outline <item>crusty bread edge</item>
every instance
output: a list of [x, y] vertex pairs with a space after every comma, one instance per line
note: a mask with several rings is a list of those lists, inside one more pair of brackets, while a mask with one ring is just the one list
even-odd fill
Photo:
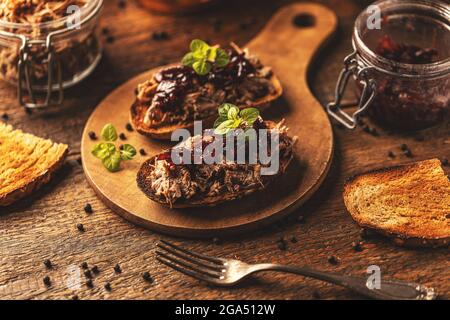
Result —
[[0, 196], [0, 206], [8, 206], [13, 204], [19, 200], [31, 194], [46, 184], [51, 180], [55, 173], [63, 164], [67, 156], [69, 149], [66, 144], [64, 152], [57, 161], [50, 166], [44, 173], [36, 177], [31, 181], [24, 186], [20, 188], [10, 192], [4, 195]]
[[[193, 124], [177, 124], [156, 128], [151, 128], [143, 124], [137, 111], [139, 105], [137, 99], [136, 99], [130, 108], [129, 117], [131, 123], [137, 132], [148, 137], [160, 140], [170, 140], [172, 132], [178, 129], [182, 129], [193, 130]], [[281, 97], [283, 93], [283, 89], [280, 80], [273, 73], [270, 80], [275, 89], [275, 93], [266, 96], [259, 99], [248, 106], [237, 106], [241, 109], [253, 107], [257, 108], [262, 111], [268, 108], [272, 102]], [[217, 117], [214, 116], [203, 120], [205, 124], [203, 125], [212, 125]]]
[[[353, 183], [363, 176], [374, 174], [387, 173], [392, 171], [396, 171], [400, 169], [412, 168], [418, 164], [418, 162], [410, 163], [409, 164], [399, 165], [383, 168], [372, 170], [354, 175], [347, 179], [344, 185], [343, 199], [348, 212], [354, 221], [360, 226], [373, 231], [386, 237], [390, 238], [395, 245], [407, 247], [431, 247], [435, 248], [440, 247], [447, 247], [450, 243], [450, 237], [442, 238], [413, 237], [408, 235], [390, 232], [383, 229], [375, 225], [365, 223], [358, 218], [359, 214], [350, 210], [351, 206], [347, 203], [347, 196], [351, 188]], [[438, 161], [440, 160], [434, 158], [432, 159], [426, 159], [422, 161], [434, 160]]]
[[[228, 193], [221, 195], [201, 199], [189, 202], [182, 202], [176, 203], [171, 206], [160, 197], [156, 196], [143, 187], [143, 177], [141, 177], [142, 169], [147, 167], [149, 163], [153, 163], [156, 155], [145, 161], [141, 167], [137, 174], [136, 181], [139, 188], [149, 199], [172, 209], [178, 209], [198, 207], [213, 207], [222, 203], [239, 199], [251, 194], [261, 191], [267, 188], [269, 184], [285, 173], [294, 156], [293, 152], [289, 158], [283, 159], [280, 164], [280, 169], [277, 174], [273, 175], [263, 187], [244, 190], [234, 194]], [[276, 124], [270, 121], [266, 121], [272, 129]]]

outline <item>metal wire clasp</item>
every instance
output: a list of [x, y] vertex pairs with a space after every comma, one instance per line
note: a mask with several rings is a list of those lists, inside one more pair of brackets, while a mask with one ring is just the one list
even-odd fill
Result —
[[[376, 81], [368, 78], [368, 71], [372, 69], [371, 67], [366, 67], [360, 68], [357, 63], [356, 57], [357, 53], [353, 52], [344, 59], [344, 67], [341, 72], [338, 79], [335, 91], [335, 97], [334, 101], [327, 104], [327, 113], [349, 129], [355, 129], [357, 125], [357, 120], [360, 114], [363, 113], [372, 102], [376, 95]], [[341, 100], [344, 94], [349, 79], [352, 74], [363, 87], [357, 110], [352, 116], [349, 115], [340, 108], [341, 104]]]
[[[53, 33], [50, 33], [46, 38], [45, 42], [41, 40], [28, 40], [25, 36], [20, 37], [21, 41], [21, 45], [19, 51], [19, 56], [17, 69], [18, 71], [18, 98], [20, 105], [31, 109], [44, 108], [50, 105], [58, 105], [62, 104], [64, 97], [62, 78], [61, 62], [57, 58], [53, 48], [52, 41]], [[48, 69], [47, 79], [46, 96], [44, 102], [37, 102], [35, 88], [32, 81], [33, 62], [30, 58], [30, 50], [33, 45], [45, 45], [45, 53], [47, 56], [47, 71]], [[56, 100], [52, 101], [53, 91], [57, 91], [58, 97]], [[28, 92], [29, 102], [25, 101], [24, 96], [24, 90]], [[53, 70], [55, 69], [56, 75], [56, 84], [53, 80], [54, 78]]]

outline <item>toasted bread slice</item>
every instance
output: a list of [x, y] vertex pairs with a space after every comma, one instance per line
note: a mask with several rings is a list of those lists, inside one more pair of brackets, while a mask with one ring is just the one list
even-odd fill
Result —
[[374, 171], [351, 178], [345, 185], [343, 195], [345, 204], [352, 217], [360, 226], [372, 229], [387, 236], [394, 238], [394, 243], [407, 246], [445, 246], [449, 244], [450, 238], [450, 182], [443, 170], [438, 159], [431, 159], [410, 164]]
[[[249, 188], [242, 188], [241, 190], [234, 192], [224, 192], [218, 195], [212, 196], [195, 196], [189, 199], [179, 199], [182, 201], [177, 201], [174, 203], [169, 203], [164, 197], [155, 194], [154, 190], [151, 187], [148, 178], [156, 168], [154, 166], [157, 156], [155, 156], [143, 163], [137, 175], [137, 183], [139, 188], [152, 200], [160, 204], [174, 208], [205, 207], [212, 207], [224, 202], [235, 200], [264, 189], [272, 182], [285, 172], [293, 157], [293, 150], [289, 150], [291, 151], [286, 153], [280, 159], [280, 166], [277, 174], [270, 176], [262, 176], [260, 183], [254, 185]], [[272, 122], [266, 121], [269, 128], [275, 128], [276, 124]], [[292, 147], [294, 147], [297, 138], [292, 138]]]
[[[150, 126], [144, 122], [148, 108], [150, 107], [148, 103], [143, 103], [137, 98], [130, 108], [130, 121], [138, 133], [155, 139], [166, 140], [170, 140], [172, 132], [178, 129], [186, 129], [192, 132], [193, 126], [193, 121], [188, 122], [163, 125], [159, 125], [155, 127]], [[262, 111], [270, 106], [270, 104], [281, 96], [283, 92], [282, 86], [279, 80], [273, 72], [272, 72], [267, 79], [270, 83], [273, 90], [266, 95], [254, 101], [247, 102], [245, 105], [237, 105], [241, 109], [253, 107]], [[148, 96], [151, 100], [157, 91], [158, 85], [154, 80], [154, 75], [151, 75], [149, 83], [151, 84], [148, 89]], [[214, 114], [213, 116], [200, 119], [203, 123], [204, 128], [211, 127], [218, 116]], [[232, 42], [231, 45], [237, 52], [242, 53], [245, 51]], [[169, 67], [172, 67], [178, 66], [176, 64]], [[216, 106], [218, 109], [219, 105]]]
[[[172, 124], [153, 128], [145, 124], [144, 119], [149, 107], [150, 106], [142, 104], [137, 99], [132, 105], [130, 109], [130, 121], [138, 133], [155, 139], [164, 140], [170, 140], [172, 132], [178, 129], [186, 129], [192, 131], [194, 126], [193, 122], [189, 123]], [[257, 108], [262, 111], [268, 108], [272, 102], [279, 98], [282, 95], [283, 91], [280, 81], [275, 75], [272, 75], [270, 79], [274, 89], [274, 93], [270, 94], [252, 102], [253, 103], [243, 106], [237, 106], [241, 109], [253, 107], [253, 108]], [[217, 117], [216, 115], [202, 120], [204, 127], [211, 127]], [[153, 90], [156, 92], [156, 85]]]
[[30, 194], [45, 184], [49, 182], [54, 173], [63, 163], [68, 151], [68, 146], [64, 144], [59, 144], [28, 134], [24, 133], [20, 130], [14, 130], [11, 126], [0, 122], [0, 206], [7, 206]]

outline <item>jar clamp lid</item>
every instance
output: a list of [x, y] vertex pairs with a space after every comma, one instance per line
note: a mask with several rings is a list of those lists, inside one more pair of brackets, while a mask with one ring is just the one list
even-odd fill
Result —
[[[58, 58], [55, 48], [55, 39], [68, 35], [75, 31], [80, 29], [98, 15], [103, 5], [103, 0], [94, 1], [87, 7], [86, 12], [80, 15], [80, 20], [77, 19], [76, 12], [59, 20], [53, 21], [58, 25], [62, 25], [65, 27], [60, 27], [47, 33], [44, 38], [34, 38], [26, 34], [10, 32], [9, 29], [17, 29], [23, 27], [23, 24], [1, 21], [5, 25], [5, 29], [0, 30], [0, 36], [9, 39], [13, 39], [19, 42], [17, 58], [17, 94], [19, 104], [26, 108], [33, 109], [45, 108], [51, 105], [61, 105], [64, 99], [64, 88], [61, 62]], [[47, 65], [46, 84], [43, 89], [37, 89], [32, 79], [33, 64], [30, 58], [33, 56], [32, 47], [42, 47], [45, 60]], [[42, 25], [42, 29], [51, 29], [53, 20], [36, 26], [39, 27]], [[37, 93], [44, 91], [44, 98], [42, 102], [38, 102]], [[28, 99], [24, 98], [28, 95]]]
[[[448, 87], [450, 73], [449, 42], [445, 40], [449, 37], [450, 23], [450, 7], [441, 1], [433, 0], [382, 0], [374, 3], [361, 13], [356, 20], [354, 28], [352, 43], [354, 49], [353, 53], [347, 56], [344, 61], [344, 66], [337, 81], [334, 100], [327, 105], [327, 113], [350, 130], [356, 128], [358, 117], [368, 109], [372, 114], [375, 110], [379, 112], [394, 111], [389, 120], [405, 118], [399, 121], [410, 119], [417, 122], [422, 117], [427, 107], [436, 101], [429, 101], [427, 90], [433, 90], [433, 98], [443, 100], [438, 102], [440, 110], [445, 111], [445, 92]], [[405, 61], [385, 56], [379, 52], [376, 46], [386, 36], [388, 44], [406, 50], [414, 47], [415, 53], [434, 52], [436, 60], [424, 61]], [[351, 116], [341, 109], [341, 103], [350, 75], [356, 80], [360, 94], [358, 108]], [[418, 101], [412, 106], [406, 106], [404, 100], [412, 95]], [[419, 113], [416, 106], [420, 104], [421, 99], [425, 105]], [[389, 42], [392, 33], [399, 43]], [[374, 25], [373, 19], [378, 19], [379, 25]], [[388, 92], [390, 99], [385, 99]], [[407, 41], [412, 41], [410, 47]], [[379, 16], [373, 15], [377, 11]], [[378, 109], [381, 103], [382, 108]], [[398, 105], [399, 109], [395, 110]]]

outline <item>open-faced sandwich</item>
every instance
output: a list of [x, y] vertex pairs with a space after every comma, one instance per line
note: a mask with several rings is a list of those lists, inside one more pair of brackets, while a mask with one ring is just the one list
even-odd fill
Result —
[[191, 51], [184, 57], [181, 64], [165, 68], [153, 75], [151, 79], [139, 85], [136, 91], [136, 99], [130, 110], [131, 122], [139, 133], [158, 139], [170, 139], [171, 134], [174, 130], [182, 128], [191, 129], [195, 120], [204, 121], [205, 126], [212, 125], [218, 107], [226, 102], [231, 103], [241, 108], [254, 107], [262, 110], [282, 94], [282, 86], [270, 67], [263, 66], [257, 57], [231, 43], [230, 48], [224, 49], [217, 46], [211, 46], [200, 40], [193, 40], [190, 47]]
[[[173, 148], [151, 158], [143, 164], [137, 175], [137, 183], [140, 189], [151, 199], [161, 204], [175, 208], [207, 206], [213, 206], [223, 202], [233, 200], [266, 188], [268, 184], [284, 173], [293, 157], [293, 149], [297, 139], [289, 137], [287, 133], [288, 129], [282, 121], [278, 124], [262, 120], [257, 109], [251, 108], [239, 111], [236, 106], [225, 104], [219, 110], [219, 118], [215, 125], [215, 130], [207, 130], [201, 135], [191, 137]], [[187, 157], [178, 156], [180, 151], [186, 152]], [[195, 157], [199, 155], [199, 161], [195, 163]], [[215, 161], [208, 161], [207, 157], [213, 158]], [[258, 151], [250, 146], [257, 145]], [[227, 150], [234, 150], [230, 156]], [[224, 116], [228, 111], [228, 119]]]

